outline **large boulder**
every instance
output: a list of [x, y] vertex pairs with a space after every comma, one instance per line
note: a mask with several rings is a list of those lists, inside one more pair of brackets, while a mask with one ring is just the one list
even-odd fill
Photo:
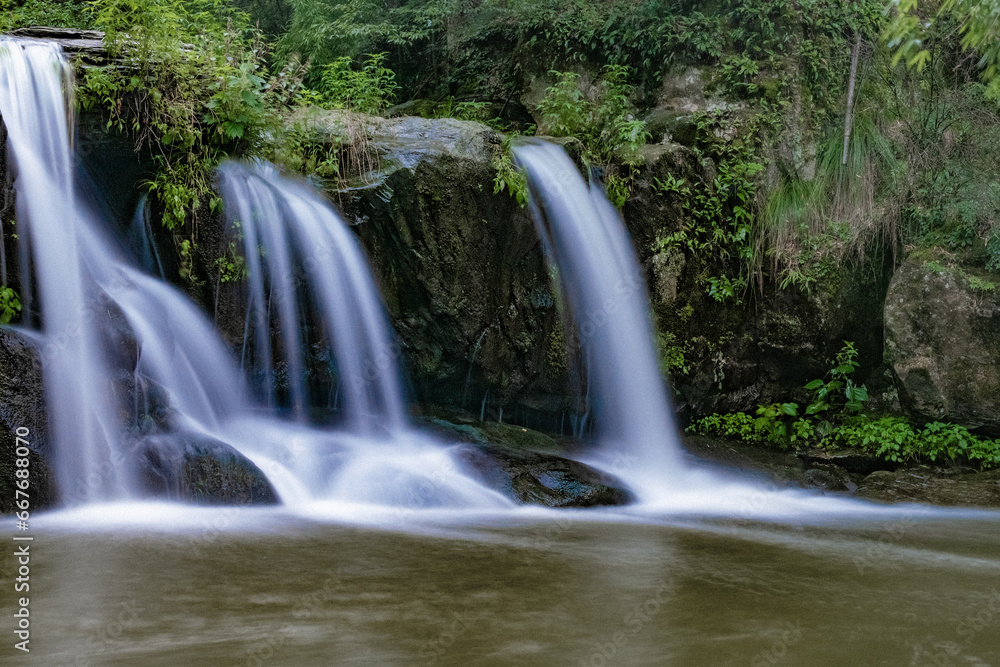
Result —
[[188, 434], [158, 434], [148, 436], [136, 444], [132, 453], [142, 491], [149, 497], [166, 498], [210, 505], [261, 505], [279, 503], [277, 494], [261, 470], [247, 458], [227, 444], [207, 437]]
[[993, 437], [1000, 436], [1000, 279], [975, 268], [959, 266], [938, 253], [914, 253], [904, 261], [894, 275], [885, 303], [886, 342], [885, 353], [896, 377], [901, 405], [917, 420], [955, 422]]

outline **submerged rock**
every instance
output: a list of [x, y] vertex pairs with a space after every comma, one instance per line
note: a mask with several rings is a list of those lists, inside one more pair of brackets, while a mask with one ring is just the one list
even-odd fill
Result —
[[138, 443], [133, 452], [140, 483], [147, 495], [211, 505], [256, 505], [277, 504], [279, 500], [271, 484], [257, 466], [229, 445], [206, 437], [183, 434], [149, 436]]
[[628, 504], [635, 498], [626, 490], [622, 482], [616, 478], [579, 462], [553, 455], [527, 451], [499, 445], [488, 444], [466, 447], [458, 452], [458, 457], [483, 484], [498, 491], [519, 502], [554, 507], [584, 507]]
[[554, 507], [586, 507], [606, 505], [623, 505], [635, 500], [622, 481], [611, 475], [555, 453], [561, 449], [555, 440], [541, 433], [522, 427], [491, 422], [482, 422], [459, 424], [440, 419], [432, 419], [427, 423], [442, 435], [470, 443], [458, 449], [457, 458], [464, 463], [468, 471], [483, 484], [509, 497], [517, 502]]
[[915, 252], [895, 272], [885, 303], [886, 358], [895, 373], [901, 406], [918, 420], [955, 422], [993, 437], [1000, 437], [1000, 282], [989, 276], [979, 276], [975, 269], [946, 266], [943, 257]]

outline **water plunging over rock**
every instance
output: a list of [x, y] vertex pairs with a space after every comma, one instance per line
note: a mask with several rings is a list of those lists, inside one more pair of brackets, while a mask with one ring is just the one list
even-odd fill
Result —
[[[59, 47], [45, 42], [0, 38], [0, 112], [8, 131], [8, 148], [16, 172], [17, 214], [23, 256], [21, 284], [38, 292], [42, 330], [36, 338], [41, 354], [52, 458], [59, 496], [64, 503], [117, 499], [144, 493], [145, 485], [134, 464], [134, 437], [126, 434], [130, 424], [138, 423], [137, 405], [144, 386], [155, 386], [164, 394], [172, 409], [171, 427], [178, 430], [216, 425], [241, 402], [242, 381], [208, 321], [178, 291], [133, 269], [118, 253], [98, 221], [79, 202], [74, 184], [71, 137], [71, 76]], [[234, 451], [228, 452], [232, 460], [243, 459]]]
[[577, 326], [587, 364], [588, 380], [592, 384], [601, 445], [596, 461], [625, 478], [644, 500], [652, 500], [674, 485], [681, 475], [680, 449], [669, 400], [654, 346], [646, 290], [634, 252], [625, 229], [614, 208], [597, 186], [588, 187], [563, 149], [552, 144], [534, 143], [515, 148], [515, 159], [526, 168], [538, 230], [549, 260], [557, 267]]

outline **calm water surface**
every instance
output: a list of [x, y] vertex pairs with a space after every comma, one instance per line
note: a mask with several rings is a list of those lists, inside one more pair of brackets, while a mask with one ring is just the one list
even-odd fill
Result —
[[[804, 527], [698, 518], [640, 523], [612, 515], [577, 513], [426, 523], [419, 533], [324, 523], [269, 510], [215, 510], [198, 510], [182, 520], [149, 521], [146, 527], [97, 528], [95, 519], [60, 515], [35, 522], [31, 578], [32, 651], [19, 662], [55, 665], [1000, 665], [1000, 522], [996, 515], [942, 514], [927, 518], [903, 510], [875, 519], [842, 519]], [[15, 594], [3, 595], [4, 617], [12, 618]], [[4, 648], [3, 663], [22, 656]], [[9, 575], [13, 563], [8, 551], [2, 564]]]

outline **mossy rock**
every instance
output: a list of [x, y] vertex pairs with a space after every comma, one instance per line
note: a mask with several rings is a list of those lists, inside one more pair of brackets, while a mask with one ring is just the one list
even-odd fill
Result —
[[[885, 355], [895, 374], [901, 406], [917, 421], [951, 421], [991, 437], [1000, 437], [1000, 286], [981, 270], [956, 262], [939, 251], [926, 251], [909, 256], [895, 273], [885, 304], [886, 341]], [[984, 285], [996, 287], [984, 289], [976, 287]]]

